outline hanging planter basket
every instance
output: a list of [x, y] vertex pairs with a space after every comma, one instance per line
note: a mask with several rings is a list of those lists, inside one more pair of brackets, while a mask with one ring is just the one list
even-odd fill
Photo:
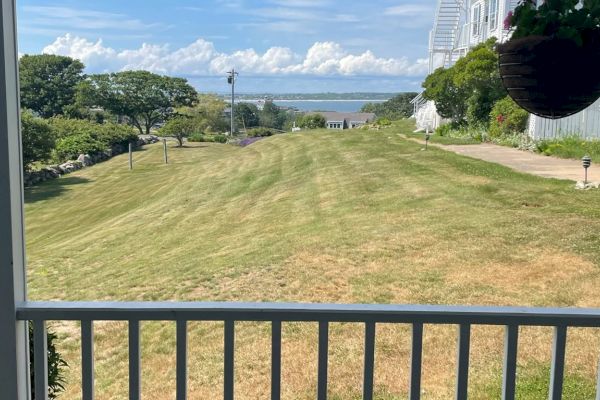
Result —
[[511, 98], [523, 108], [531, 113], [545, 118], [556, 119], [568, 116], [583, 110], [600, 98], [600, 39], [600, 35], [594, 34], [593, 38], [586, 38], [585, 45], [579, 47], [573, 40], [544, 36], [532, 36], [511, 40], [498, 46], [500, 74], [503, 84]]

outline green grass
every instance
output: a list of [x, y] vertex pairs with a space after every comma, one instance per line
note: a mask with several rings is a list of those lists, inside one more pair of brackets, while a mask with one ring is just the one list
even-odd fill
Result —
[[[310, 132], [269, 137], [245, 148], [209, 143], [169, 149], [170, 165], [163, 165], [161, 143], [135, 153], [134, 171], [128, 171], [126, 155], [25, 191], [29, 297], [36, 300], [207, 300], [381, 303], [477, 304], [599, 307], [600, 278], [600, 191], [574, 191], [571, 182], [538, 178], [434, 148], [422, 153], [420, 144], [400, 138], [414, 129], [410, 121], [380, 131]], [[257, 399], [268, 394], [270, 332], [265, 324], [239, 324], [235, 354], [238, 367], [237, 398]], [[190, 326], [190, 393], [193, 398], [219, 398], [222, 360], [222, 324], [204, 323]], [[312, 324], [284, 324], [284, 385], [287, 398], [314, 398], [316, 358], [316, 327]], [[143, 395], [155, 399], [171, 398], [174, 388], [174, 325], [166, 323], [143, 323]], [[119, 398], [127, 389], [126, 324], [100, 322], [97, 327], [96, 371], [99, 399]], [[380, 399], [402, 398], [407, 392], [409, 327], [378, 327], [376, 388]], [[363, 327], [350, 324], [332, 325], [330, 394], [343, 398], [360, 394]], [[425, 327], [424, 398], [449, 398], [454, 383], [455, 327]], [[474, 330], [471, 381], [476, 389], [494, 383], [501, 365], [502, 331], [494, 328]], [[569, 333], [569, 355], [581, 364], [576, 375], [590, 384], [594, 381], [598, 334], [587, 331]], [[63, 399], [78, 398], [79, 347], [77, 326], [59, 322], [55, 327], [70, 365], [69, 388]], [[551, 330], [523, 332], [523, 362], [548, 364], [550, 344]]]
[[[433, 133], [430, 137], [430, 142], [433, 143], [445, 145], [462, 145], [481, 144], [481, 140], [477, 140], [473, 138], [469, 137], [457, 137], [441, 136]], [[421, 140], [425, 140], [425, 133], [411, 133], [406, 133], [406, 136], [412, 138]]]
[[575, 159], [579, 160], [586, 155], [590, 156], [594, 162], [600, 162], [600, 140], [591, 140], [587, 141], [575, 136], [571, 136], [560, 140], [552, 140], [542, 141], [537, 144], [538, 151], [546, 155], [562, 158]]

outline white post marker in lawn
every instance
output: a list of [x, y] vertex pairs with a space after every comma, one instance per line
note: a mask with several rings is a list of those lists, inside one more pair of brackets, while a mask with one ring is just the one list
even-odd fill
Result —
[[167, 146], [166, 139], [163, 138], [163, 142], [164, 160], [165, 164], [168, 164], [168, 159]]
[[18, 62], [15, 5], [15, 0], [2, 0], [0, 8], [0, 32], [2, 39], [0, 46], [0, 339], [0, 400], [28, 400], [30, 396], [28, 334], [27, 323], [16, 319], [16, 306], [26, 301], [25, 248], [24, 236], [22, 159], [20, 126]]
[[132, 143], [129, 143], [129, 149], [128, 147], [129, 157], [129, 170], [132, 170], [133, 168], [133, 164], [132, 147]]

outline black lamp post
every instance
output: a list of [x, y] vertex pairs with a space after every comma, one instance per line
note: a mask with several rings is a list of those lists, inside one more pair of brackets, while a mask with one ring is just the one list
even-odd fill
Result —
[[588, 169], [590, 168], [592, 161], [590, 156], [588, 155], [587, 155], [582, 158], [582, 163], [584, 168], [585, 174], [584, 184], [587, 184], [588, 182]]

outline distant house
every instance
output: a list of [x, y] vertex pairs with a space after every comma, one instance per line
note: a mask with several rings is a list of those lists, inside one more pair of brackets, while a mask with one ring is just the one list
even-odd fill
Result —
[[329, 112], [321, 112], [317, 113], [324, 116], [326, 120], [326, 125], [327, 129], [338, 129], [336, 130], [352, 129], [360, 127], [374, 121], [376, 117], [374, 113], [351, 113]]

